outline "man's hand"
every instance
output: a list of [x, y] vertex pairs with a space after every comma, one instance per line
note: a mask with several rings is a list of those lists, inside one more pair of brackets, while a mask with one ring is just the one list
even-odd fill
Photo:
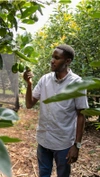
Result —
[[66, 163], [70, 164], [76, 162], [78, 158], [79, 153], [79, 149], [77, 147], [76, 148], [74, 144], [70, 149], [66, 158], [67, 160], [68, 158], [68, 162]]
[[23, 75], [24, 80], [29, 84], [33, 83], [32, 82], [31, 79], [33, 76], [30, 70], [26, 70]]

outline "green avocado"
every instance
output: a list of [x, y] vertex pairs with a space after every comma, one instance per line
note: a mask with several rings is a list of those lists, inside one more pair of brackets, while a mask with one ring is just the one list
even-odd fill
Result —
[[19, 71], [21, 74], [24, 70], [24, 65], [21, 63], [19, 63]]
[[20, 64], [16, 63], [12, 66], [12, 71], [13, 73], [17, 73], [19, 70], [19, 65]]

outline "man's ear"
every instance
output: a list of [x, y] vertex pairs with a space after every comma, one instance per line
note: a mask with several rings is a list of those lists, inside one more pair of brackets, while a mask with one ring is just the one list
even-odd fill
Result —
[[71, 64], [70, 63], [72, 62], [72, 59], [71, 58], [67, 58], [66, 60], [66, 64], [67, 66]]

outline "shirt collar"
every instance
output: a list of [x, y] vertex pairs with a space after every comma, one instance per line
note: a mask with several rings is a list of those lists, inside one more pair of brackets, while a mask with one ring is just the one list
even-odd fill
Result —
[[65, 77], [59, 80], [56, 78], [56, 76], [55, 72], [51, 73], [53, 74], [53, 78], [55, 82], [60, 83], [64, 81], [71, 73], [72, 72], [70, 68], [68, 72], [65, 76]]

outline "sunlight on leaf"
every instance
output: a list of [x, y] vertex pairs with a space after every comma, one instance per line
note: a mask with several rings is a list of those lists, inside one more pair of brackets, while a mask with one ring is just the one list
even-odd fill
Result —
[[9, 120], [18, 120], [19, 118], [16, 112], [10, 109], [6, 108], [0, 108], [0, 119]]

